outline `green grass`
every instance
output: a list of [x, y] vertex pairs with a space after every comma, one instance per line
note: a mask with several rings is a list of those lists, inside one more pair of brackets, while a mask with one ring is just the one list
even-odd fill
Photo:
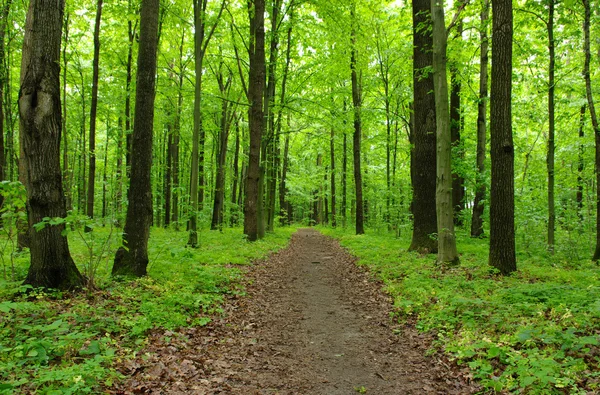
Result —
[[390, 235], [369, 235], [356, 236], [341, 230], [323, 229], [323, 232], [339, 239], [349, 251], [360, 258], [359, 264], [368, 266], [372, 273], [384, 282], [386, 291], [394, 298], [395, 318], [401, 322], [416, 317], [417, 329], [435, 335], [434, 348], [443, 351], [459, 364], [468, 364], [475, 377], [486, 390], [539, 394], [600, 392], [600, 282], [598, 266], [584, 259], [575, 263], [566, 258], [569, 254], [550, 256], [542, 251], [519, 254], [518, 272], [508, 277], [499, 276], [487, 264], [487, 240], [473, 240], [463, 233], [459, 235], [460, 266], [450, 268], [437, 266], [434, 255], [421, 256], [406, 252], [410, 240], [397, 239]]
[[219, 313], [221, 303], [227, 294], [244, 293], [240, 281], [242, 274], [240, 267], [286, 245], [293, 230], [288, 228], [278, 229], [263, 240], [253, 243], [246, 242], [240, 229], [217, 232], [203, 231], [199, 233], [200, 249], [185, 248], [187, 233], [153, 228], [149, 246], [149, 276], [140, 279], [114, 282], [109, 275], [115, 251], [120, 241], [119, 234], [100, 227], [90, 234], [73, 232], [69, 235], [72, 254], [81, 270], [95, 276], [96, 289], [73, 294], [69, 293], [33, 291], [26, 296], [19, 296], [19, 291], [28, 266], [28, 254], [24, 253], [14, 257], [14, 272], [10, 261], [10, 246], [4, 249], [3, 274], [0, 278], [0, 393], [76, 394], [97, 393], [99, 388], [120, 379], [120, 374], [111, 367], [116, 361], [133, 357], [146, 344], [149, 331], [159, 328], [173, 330], [180, 327], [204, 325], [210, 321], [211, 315]]

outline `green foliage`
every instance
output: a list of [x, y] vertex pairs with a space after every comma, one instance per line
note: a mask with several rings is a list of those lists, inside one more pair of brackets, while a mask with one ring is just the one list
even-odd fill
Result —
[[[102, 385], [109, 385], [121, 377], [112, 365], [132, 356], [145, 345], [148, 332], [155, 329], [175, 330], [180, 327], [206, 325], [211, 316], [220, 312], [219, 306], [226, 294], [244, 292], [241, 284], [242, 266], [283, 246], [289, 239], [292, 229], [282, 229], [255, 243], [246, 242], [238, 229], [221, 232], [200, 232], [201, 248], [195, 249], [182, 248], [186, 238], [186, 233], [153, 228], [149, 252], [150, 258], [149, 277], [126, 281], [114, 281], [109, 275], [116, 245], [109, 229], [96, 227], [90, 236], [69, 230], [70, 244], [76, 262], [87, 262], [90, 253], [89, 238], [94, 237], [98, 246], [107, 244], [111, 246], [95, 257], [97, 275], [96, 288], [73, 294], [37, 290], [18, 285], [22, 278], [0, 282], [0, 395], [16, 392], [36, 392], [42, 394], [70, 394], [97, 393]], [[25, 274], [25, 268], [18, 268], [17, 273]], [[27, 260], [19, 264], [26, 266]]]
[[531, 259], [522, 259], [519, 264], [520, 271], [511, 277], [498, 276], [487, 264], [487, 247], [485, 241], [459, 237], [462, 266], [449, 268], [436, 266], [434, 256], [422, 256], [407, 252], [408, 241], [385, 235], [351, 236], [341, 231], [324, 230], [339, 239], [343, 245], [360, 258], [359, 264], [368, 266], [373, 273], [384, 281], [386, 290], [394, 299], [394, 318], [402, 322], [414, 318], [418, 329], [435, 335], [434, 349], [445, 352], [459, 364], [468, 364], [475, 378], [486, 388], [496, 391], [514, 391], [539, 394], [568, 392], [573, 394], [600, 391], [600, 331], [600, 282], [597, 265], [582, 260], [576, 265], [559, 257], [550, 259], [539, 251], [532, 253]]

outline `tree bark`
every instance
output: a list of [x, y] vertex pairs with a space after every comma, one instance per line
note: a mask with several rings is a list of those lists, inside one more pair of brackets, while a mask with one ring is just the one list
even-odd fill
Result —
[[131, 169], [131, 179], [128, 194], [129, 202], [123, 236], [123, 246], [119, 248], [116, 254], [112, 271], [112, 275], [124, 275], [143, 276], [147, 274], [148, 254], [147, 248], [153, 212], [152, 207], [151, 172], [155, 89], [155, 78], [157, 62], [159, 0], [142, 0], [141, 6], [140, 33], [140, 39], [137, 66], [137, 78], [134, 128], [132, 138]]
[[430, 5], [430, 0], [413, 0], [412, 8], [413, 18], [413, 53], [414, 125], [412, 159], [411, 164], [413, 195], [412, 207], [413, 221], [413, 231], [411, 244], [408, 250], [430, 253], [437, 253], [437, 241], [431, 236], [437, 232], [436, 199], [436, 180], [435, 167], [431, 165], [436, 162], [436, 120], [433, 76], [430, 70], [433, 64], [432, 49], [433, 43], [430, 28], [431, 24]]
[[[99, 59], [100, 43], [99, 39], [103, 0], [97, 0], [97, 8], [94, 32], [94, 44], [93, 67], [92, 91], [90, 111], [89, 146], [89, 169], [87, 195], [87, 206], [86, 213], [89, 218], [94, 218], [95, 184], [96, 162], [95, 143], [97, 110], [98, 102]], [[91, 228], [86, 227], [86, 231], [91, 231]]]
[[356, 30], [356, 16], [353, 7], [351, 13], [352, 22], [351, 35], [351, 59], [350, 63], [351, 69], [351, 76], [354, 123], [353, 146], [354, 174], [355, 186], [355, 202], [356, 206], [355, 229], [357, 235], [364, 234], [364, 211], [363, 192], [361, 162], [361, 143], [362, 135], [361, 112], [361, 88], [358, 80], [357, 67]]
[[342, 200], [341, 205], [342, 225], [345, 229], [346, 225], [347, 213], [347, 145], [346, 122], [346, 116], [347, 106], [346, 101], [344, 98], [343, 109], [344, 119], [343, 123], [344, 127], [343, 132], [343, 146], [342, 169]]
[[[29, 228], [43, 221], [45, 217], [56, 218], [66, 218], [66, 203], [63, 191], [60, 158], [61, 124], [60, 79], [60, 53], [64, 6], [64, 0], [31, 0], [27, 15], [21, 65], [21, 84], [19, 93], [20, 137], [22, 169], [22, 177], [27, 190], [27, 205]], [[67, 238], [63, 233], [66, 224], [62, 223], [57, 225], [48, 225], [40, 230], [28, 232], [30, 237], [30, 255], [31, 263], [24, 283], [37, 287], [61, 289], [71, 289], [81, 286], [84, 280], [70, 255]]]
[[[12, 0], [5, 0], [5, 1], [1, 10], [0, 19], [0, 181], [4, 181], [6, 178], [6, 166], [7, 164], [5, 152], [5, 144], [4, 115], [5, 111], [4, 90], [7, 81], [5, 63], [5, 33], [8, 20], [8, 16]], [[0, 195], [0, 207], [2, 207], [4, 199], [2, 195]]]
[[240, 137], [239, 118], [236, 117], [235, 123], [236, 133], [234, 154], [233, 165], [233, 182], [231, 199], [230, 220], [230, 225], [231, 227], [235, 226], [238, 222], [238, 216], [239, 210], [237, 206], [237, 191], [239, 180], [239, 161], [240, 141]]
[[588, 109], [595, 137], [595, 154], [596, 176], [596, 206], [597, 210], [596, 217], [596, 245], [592, 260], [595, 261], [600, 261], [600, 127], [595, 108], [595, 104], [593, 98], [590, 74], [591, 53], [590, 46], [590, 27], [591, 11], [590, 0], [583, 0], [584, 10], [584, 21], [583, 25], [584, 35], [584, 55], [585, 57], [583, 75], [585, 80]]
[[331, 224], [334, 229], [337, 225], [336, 210], [336, 193], [335, 170], [335, 130], [332, 125], [330, 132], [330, 157], [331, 179]]
[[260, 165], [261, 141], [264, 128], [264, 112], [263, 103], [265, 84], [265, 41], [264, 20], [265, 4], [264, 0], [256, 0], [249, 2], [250, 32], [250, 38], [249, 55], [250, 61], [248, 95], [250, 106], [248, 115], [250, 135], [249, 160], [246, 181], [246, 198], [244, 208], [244, 232], [250, 241], [256, 241], [259, 237], [259, 218], [261, 214], [259, 208], [262, 204], [262, 195], [260, 191]]
[[490, 244], [489, 263], [503, 274], [509, 274], [517, 269], [516, 262], [514, 218], [514, 150], [512, 130], [511, 98], [512, 76], [512, 51], [513, 29], [512, 0], [493, 0], [492, 5], [493, 22], [492, 29], [493, 50], [492, 55], [491, 101], [490, 116], [491, 152], [491, 190], [490, 213]]
[[477, 125], [477, 160], [476, 187], [471, 225], [471, 237], [481, 237], [483, 234], [483, 219], [486, 191], [485, 176], [486, 134], [487, 129], [486, 120], [487, 116], [486, 111], [488, 96], [488, 31], [489, 9], [489, 0], [482, 0], [481, 22], [480, 33], [481, 42], [480, 53], [480, 78], [478, 108]]
[[579, 144], [578, 165], [577, 188], [576, 200], [577, 206], [577, 212], [580, 222], [584, 221], [583, 220], [583, 203], [584, 183], [583, 179], [584, 165], [584, 151], [585, 153], [584, 143], [585, 131], [584, 133], [585, 121], [586, 105], [582, 105], [580, 110], [579, 129]]
[[443, 0], [431, 0], [431, 7], [433, 27], [433, 62], [434, 84], [436, 111], [436, 133], [437, 145], [436, 166], [437, 170], [436, 191], [436, 205], [438, 240], [438, 251], [437, 262], [444, 264], [459, 264], [459, 259], [456, 244], [456, 238], [454, 230], [454, 206], [452, 190], [453, 181], [451, 163], [451, 150], [452, 146], [451, 137], [450, 112], [448, 104], [447, 61], [446, 63], [447, 39], [443, 6]]
[[555, 238], [555, 223], [556, 219], [555, 206], [555, 106], [555, 53], [554, 30], [554, 9], [555, 7], [554, 0], [549, 0], [548, 17], [547, 27], [548, 31], [549, 64], [548, 93], [548, 120], [549, 124], [548, 129], [547, 164], [548, 184], [548, 225], [547, 234], [548, 250], [552, 253], [554, 252]]

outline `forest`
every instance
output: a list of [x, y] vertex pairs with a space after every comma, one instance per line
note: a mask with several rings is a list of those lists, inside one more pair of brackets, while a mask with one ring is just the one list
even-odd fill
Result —
[[[412, 0], [110, 0], [0, 0], [0, 377], [0, 393], [149, 393], [134, 381], [150, 363], [138, 355], [161, 355], [158, 344], [166, 338], [180, 339], [191, 328], [215, 328], [239, 298], [252, 298], [257, 265], [302, 244], [301, 236], [335, 249], [305, 228], [310, 227], [340, 244], [369, 275], [369, 282], [392, 301], [386, 316], [400, 329], [389, 330], [390, 336], [414, 329], [423, 339], [426, 357], [446, 366], [449, 376], [471, 387], [455, 393], [592, 393], [600, 389], [600, 127], [595, 105], [600, 94], [600, 5], [593, 0]], [[320, 264], [339, 254], [309, 245], [322, 254], [305, 258]], [[371, 382], [353, 386], [357, 393], [380, 393]]]

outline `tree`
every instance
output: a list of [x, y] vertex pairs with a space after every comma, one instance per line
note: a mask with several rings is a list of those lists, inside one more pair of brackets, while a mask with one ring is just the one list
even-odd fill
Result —
[[596, 261], [600, 260], [600, 172], [597, 167], [600, 166], [600, 126], [595, 109], [595, 104], [593, 98], [590, 71], [591, 54], [590, 47], [590, 29], [591, 9], [590, 0], [583, 0], [584, 10], [584, 20], [583, 24], [584, 36], [584, 57], [585, 55], [583, 75], [586, 87], [586, 92], [588, 108], [595, 138], [596, 151], [595, 155], [596, 173], [596, 206], [597, 210], [596, 225], [596, 248], [592, 260]]
[[[22, 178], [27, 190], [27, 207], [29, 226], [31, 264], [24, 283], [37, 287], [61, 289], [71, 289], [81, 286], [84, 281], [70, 254], [66, 236], [63, 232], [65, 228], [66, 203], [63, 191], [60, 158], [61, 124], [60, 80], [60, 58], [61, 36], [64, 8], [64, 0], [31, 0], [27, 15], [21, 65], [21, 84], [19, 94], [20, 133]], [[61, 218], [56, 225], [49, 225], [37, 230], [33, 230], [34, 225], [41, 224], [44, 218]]]
[[146, 275], [148, 260], [148, 239], [153, 216], [152, 205], [151, 174], [154, 110], [156, 61], [157, 55], [159, 0], [142, 0], [140, 15], [140, 40], [137, 64], [137, 79], [134, 124], [132, 139], [131, 166], [131, 178], [128, 193], [129, 202], [123, 236], [123, 246], [119, 248], [116, 254], [112, 271], [112, 275], [131, 275], [140, 277]]
[[351, 69], [351, 76], [354, 123], [353, 146], [354, 174], [355, 185], [356, 217], [356, 235], [364, 234], [364, 213], [363, 192], [361, 162], [361, 144], [362, 134], [361, 111], [361, 88], [359, 82], [357, 70], [356, 26], [355, 3], [353, 3], [351, 14], [351, 21], [352, 25], [350, 37], [351, 39], [351, 59], [350, 63]]
[[264, 112], [263, 103], [265, 84], [265, 43], [264, 20], [265, 5], [264, 0], [249, 1], [250, 34], [249, 57], [250, 61], [248, 95], [250, 107], [248, 115], [250, 135], [249, 159], [246, 180], [246, 198], [244, 208], [244, 232], [250, 241], [256, 241], [259, 237], [259, 213], [258, 206], [262, 204], [262, 197], [259, 193], [261, 141], [264, 128]]
[[[89, 147], [89, 167], [87, 205], [87, 216], [93, 219], [94, 215], [95, 180], [96, 166], [95, 140], [96, 138], [96, 123], [98, 99], [99, 60], [100, 42], [100, 26], [102, 11], [103, 0], [97, 0], [97, 8], [94, 32], [94, 48], [93, 69], [92, 92], [90, 112]], [[87, 228], [88, 231], [92, 229]]]
[[197, 214], [203, 203], [204, 197], [204, 155], [205, 133], [202, 123], [202, 82], [204, 57], [219, 20], [225, 7], [225, 0], [222, 1], [216, 20], [207, 32], [207, 10], [208, 0], [194, 0], [194, 27], [195, 31], [194, 38], [195, 72], [194, 103], [194, 124], [193, 133], [191, 173], [190, 188], [190, 202], [191, 210], [189, 224], [189, 232], [188, 245], [192, 247], [197, 247], [198, 242], [197, 233]]
[[513, 29], [512, 0], [493, 0], [492, 5], [493, 20], [492, 29], [493, 50], [492, 55], [491, 100], [490, 113], [491, 153], [491, 190], [490, 213], [490, 242], [489, 263], [503, 274], [509, 274], [517, 269], [516, 264], [514, 212], [514, 150], [512, 130], [512, 111], [511, 99], [512, 77], [512, 51]]
[[480, 29], [480, 41], [481, 39], [480, 52], [479, 93], [477, 107], [477, 163], [476, 186], [471, 225], [471, 237], [480, 237], [483, 233], [483, 218], [486, 189], [485, 178], [486, 134], [487, 129], [486, 116], [486, 112], [488, 96], [488, 36], [489, 0], [482, 0], [481, 22]]
[[454, 231], [454, 206], [452, 190], [453, 182], [451, 163], [450, 111], [448, 105], [448, 88], [446, 66], [446, 59], [447, 37], [442, 0], [431, 0], [431, 7], [433, 27], [433, 67], [435, 100], [437, 153], [436, 170], [437, 177], [436, 184], [436, 206], [438, 241], [438, 263], [455, 264], [459, 262], [458, 254], [456, 246], [456, 237]]
[[417, 251], [433, 253], [437, 251], [437, 241], [431, 236], [437, 232], [437, 221], [435, 201], [436, 189], [436, 182], [435, 167], [430, 165], [436, 161], [436, 120], [433, 75], [431, 71], [433, 62], [432, 51], [433, 42], [430, 29], [431, 25], [430, 6], [430, 0], [413, 0], [412, 6], [413, 22], [413, 87], [414, 93], [413, 114], [413, 128], [411, 166], [411, 176], [413, 192], [412, 210], [413, 218], [413, 233], [409, 251]]

